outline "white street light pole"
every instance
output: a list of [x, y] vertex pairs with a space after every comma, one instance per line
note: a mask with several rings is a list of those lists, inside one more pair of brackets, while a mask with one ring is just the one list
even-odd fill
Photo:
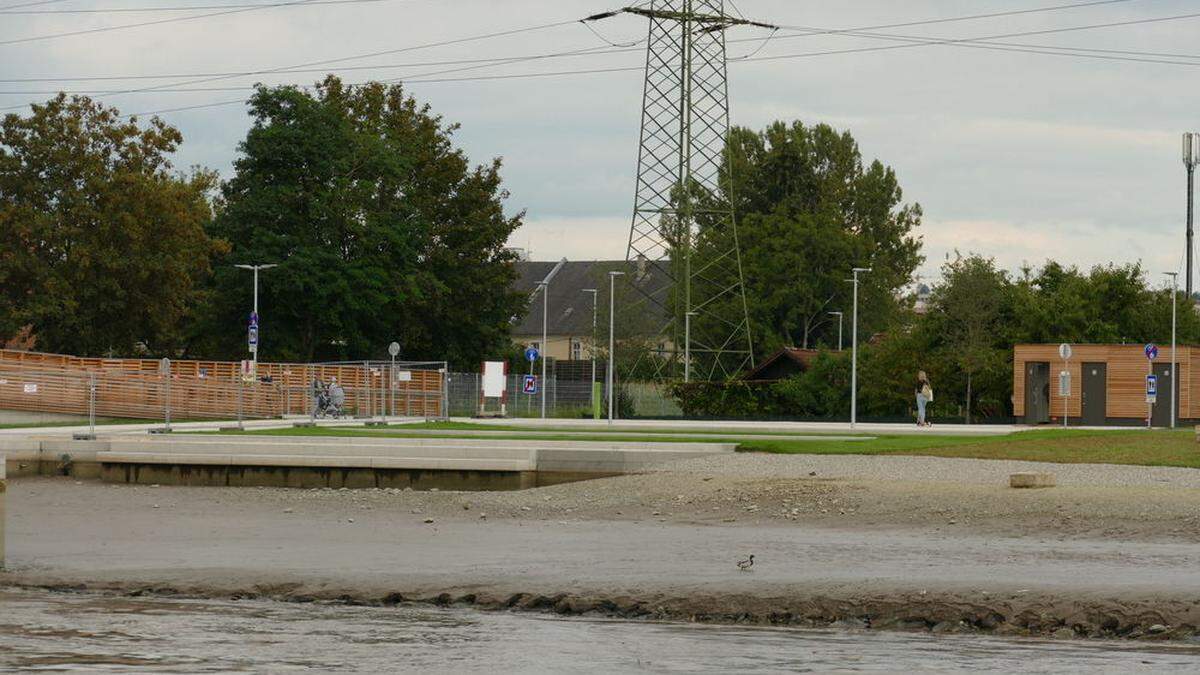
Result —
[[612, 425], [614, 414], [614, 402], [615, 396], [613, 391], [614, 379], [615, 344], [614, 334], [615, 319], [615, 278], [626, 273], [618, 271], [609, 271], [610, 285], [610, 305], [609, 346], [606, 370], [606, 389], [608, 400], [608, 423]]
[[1172, 334], [1170, 383], [1171, 393], [1170, 427], [1175, 429], [1176, 423], [1176, 406], [1177, 408], [1176, 396], [1178, 389], [1176, 385], [1176, 340], [1177, 320], [1176, 313], [1178, 289], [1178, 272], [1168, 272], [1164, 273], [1172, 278]]
[[858, 318], [858, 300], [859, 272], [871, 272], [871, 268], [852, 268], [853, 280], [852, 347], [851, 408], [851, 416], [850, 425], [852, 429], [856, 427], [857, 417], [857, 360], [858, 342], [857, 338]]
[[594, 412], [595, 410], [596, 362], [597, 315], [597, 299], [598, 289], [582, 289], [582, 292], [591, 294], [593, 303], [593, 325], [592, 338], [590, 346], [591, 366], [591, 379], [589, 385], [589, 400]]
[[687, 311], [685, 315], [685, 383], [690, 382], [690, 326], [691, 318], [698, 314], [693, 311]]
[[[256, 265], [238, 264], [233, 267], [253, 271], [253, 315], [257, 322], [258, 316], [258, 275], [260, 270], [265, 270], [277, 267], [279, 264], [260, 264]], [[259, 349], [261, 342], [261, 332], [258, 332], [252, 353], [252, 358], [254, 365], [254, 371], [257, 375], [257, 365]], [[255, 328], [257, 332], [258, 330], [257, 324]]]
[[844, 312], [838, 311], [836, 312], [828, 312], [829, 315], [838, 317], [839, 324], [838, 341], [838, 350], [839, 352], [843, 351], [843, 322]]
[[543, 324], [541, 362], [541, 418], [546, 419], [547, 371], [546, 366], [548, 346], [547, 340], [548, 324], [548, 282], [543, 281], [538, 284], [543, 297]]

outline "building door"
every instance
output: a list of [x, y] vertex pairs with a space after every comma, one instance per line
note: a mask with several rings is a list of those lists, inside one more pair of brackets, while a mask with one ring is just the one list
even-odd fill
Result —
[[1169, 363], [1156, 363], [1153, 368], [1153, 373], [1158, 376], [1157, 387], [1157, 400], [1153, 407], [1151, 422], [1152, 426], [1165, 428], [1170, 426], [1171, 408], [1175, 399], [1174, 392], [1175, 387], [1172, 386], [1170, 375], [1171, 368]]
[[1041, 424], [1050, 422], [1049, 411], [1050, 373], [1049, 362], [1025, 362], [1025, 424]]
[[1081, 424], [1088, 426], [1100, 426], [1106, 424], [1107, 365], [1103, 363], [1090, 363], [1084, 362], [1082, 366], [1081, 401]]

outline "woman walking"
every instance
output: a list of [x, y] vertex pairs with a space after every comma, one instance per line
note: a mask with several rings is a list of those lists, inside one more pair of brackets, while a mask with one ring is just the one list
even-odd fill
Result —
[[917, 406], [917, 426], [922, 427], [931, 426], [926, 417], [927, 406], [933, 399], [933, 392], [928, 377], [923, 370], [918, 372], [915, 390], [915, 394]]

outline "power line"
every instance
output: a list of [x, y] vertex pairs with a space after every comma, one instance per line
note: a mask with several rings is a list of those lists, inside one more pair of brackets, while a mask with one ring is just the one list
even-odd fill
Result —
[[[543, 30], [576, 23], [571, 20], [488, 33], [462, 38], [441, 41], [338, 58], [319, 60], [275, 68], [224, 74], [181, 82], [177, 82], [140, 88], [117, 91], [108, 95], [120, 95], [153, 91], [175, 88], [242, 77], [278, 73], [294, 69], [376, 57], [431, 48], [458, 44]], [[24, 108], [24, 104], [0, 108], [0, 110]]]
[[19, 8], [37, 6], [56, 3], [66, 1], [64, 0], [41, 0], [37, 2], [29, 2], [11, 5], [0, 6], [0, 10], [14, 9]]
[[[796, 27], [790, 29], [804, 31], [799, 35], [769, 35], [765, 37], [730, 39], [727, 43], [764, 42], [775, 40], [903, 27], [975, 20], [1129, 2], [1137, 0], [1090, 0], [1092, 1], [1010, 11], [931, 19], [844, 29], [820, 29]], [[233, 77], [286, 72], [318, 72], [324, 69], [302, 70], [303, 65], [264, 70], [215, 72], [183, 74], [27, 78], [0, 79], [0, 82], [37, 82], [168, 79], [194, 77]], [[319, 65], [397, 53], [402, 49], [310, 63], [305, 65]], [[410, 64], [414, 66], [427, 66], [452, 65], [493, 61], [498, 59], [480, 59]], [[359, 70], [375, 68], [371, 66], [354, 66], [344, 68], [348, 70]], [[409, 67], [401, 64], [380, 66], [379, 69]], [[619, 49], [608, 53], [623, 53], [643, 50]], [[604, 36], [596, 34], [601, 40], [619, 46]], [[575, 22], [567, 21], [552, 26], [566, 25]], [[43, 2], [60, 2], [65, 0], [43, 0]], [[1146, 53], [1147, 56], [1164, 56], [1160, 54]], [[761, 45], [751, 55], [763, 49]], [[584, 21], [585, 27], [592, 28]]]
[[178, 17], [88, 29], [5, 40], [0, 42], [0, 46], [19, 44], [69, 37], [130, 29], [230, 15], [281, 7], [310, 4], [317, 0], [298, 0], [291, 2], [264, 5], [258, 5], [182, 17]]
[[968, 38], [925, 38], [868, 33], [852, 29], [834, 29], [790, 27], [795, 30], [804, 30], [811, 31], [805, 35], [845, 35], [886, 39], [902, 39], [915, 41], [908, 44], [870, 47], [757, 57], [747, 61], [764, 61], [825, 55], [882, 51], [932, 45], [955, 45], [1016, 37], [1022, 37], [1053, 34], [1118, 27], [1124, 27], [1198, 18], [1200, 13], [1188, 14], [1067, 27], [1016, 32]]
[[[82, 14], [130, 13], [151, 13], [243, 8], [263, 8], [291, 6], [296, 3], [274, 2], [272, 3], [249, 3], [181, 6], [164, 7], [71, 9], [31, 10], [12, 10], [0, 8], [0, 15], [37, 15]], [[306, 6], [371, 3], [384, 1], [385, 0], [316, 0], [306, 3]], [[62, 0], [50, 0], [56, 2]], [[20, 7], [25, 5], [16, 5]]]

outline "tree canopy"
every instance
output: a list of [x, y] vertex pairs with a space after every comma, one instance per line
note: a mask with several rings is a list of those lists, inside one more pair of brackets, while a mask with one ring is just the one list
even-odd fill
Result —
[[259, 87], [250, 102], [253, 125], [240, 147], [234, 175], [222, 188], [224, 207], [212, 226], [212, 234], [230, 242], [233, 248], [218, 267], [209, 324], [202, 329], [213, 352], [244, 349], [246, 317], [251, 305], [251, 278], [232, 264], [279, 264], [260, 276], [262, 358], [313, 360], [378, 357], [392, 340], [402, 343], [402, 358], [438, 359], [474, 367], [488, 353], [505, 350], [509, 321], [524, 310], [524, 299], [509, 289], [516, 275], [504, 244], [523, 217], [504, 214], [499, 160], [475, 168], [453, 143], [454, 125], [446, 123], [396, 85], [347, 86], [331, 75], [311, 92], [294, 87]]
[[849, 317], [852, 287], [846, 281], [852, 267], [871, 267], [873, 272], [862, 276], [860, 291], [861, 335], [869, 335], [895, 317], [898, 291], [908, 284], [921, 261], [919, 237], [915, 234], [922, 216], [920, 205], [903, 204], [903, 194], [894, 171], [877, 160], [865, 166], [857, 143], [848, 132], [838, 132], [828, 125], [775, 122], [760, 132], [735, 127], [730, 133], [727, 172], [731, 169], [744, 273], [756, 351], [763, 355], [783, 346], [811, 347], [819, 343], [837, 344], [836, 320], [830, 321], [829, 311], [845, 311]]
[[169, 159], [183, 140], [179, 131], [156, 118], [143, 125], [85, 97], [60, 95], [33, 108], [29, 116], [9, 114], [0, 121], [0, 343], [27, 328], [35, 335], [37, 349], [87, 355], [173, 352], [183, 343], [180, 328], [199, 300], [211, 257], [224, 247], [205, 233], [204, 226], [212, 218], [208, 194], [215, 184], [213, 173], [197, 170], [186, 176], [175, 172]]

